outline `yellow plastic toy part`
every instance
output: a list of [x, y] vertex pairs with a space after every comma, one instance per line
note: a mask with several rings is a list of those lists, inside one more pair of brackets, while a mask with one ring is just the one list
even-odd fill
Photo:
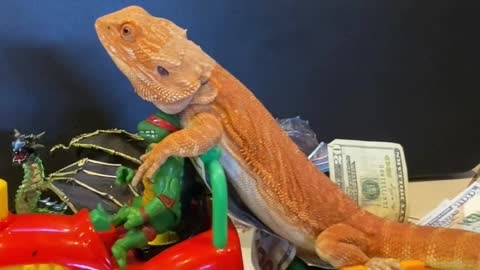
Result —
[[[409, 261], [403, 261], [400, 263], [403, 270], [427, 270], [431, 268], [426, 268], [425, 263], [421, 261], [411, 260]], [[365, 266], [361, 265], [356, 266], [346, 267], [341, 268], [341, 270], [369, 270], [369, 268]]]
[[401, 265], [404, 270], [425, 270], [427, 269], [424, 262], [420, 261], [410, 260], [412, 261], [403, 261], [402, 260]]
[[167, 231], [167, 232], [160, 234], [157, 235], [155, 239], [147, 243], [151, 246], [159, 246], [171, 244], [176, 242], [179, 241], [179, 237], [177, 233], [172, 231]]
[[6, 180], [0, 179], [0, 221], [8, 217], [8, 188]]
[[68, 270], [68, 268], [57, 264], [28, 264], [24, 265], [17, 265], [5, 267], [0, 267], [0, 270]]

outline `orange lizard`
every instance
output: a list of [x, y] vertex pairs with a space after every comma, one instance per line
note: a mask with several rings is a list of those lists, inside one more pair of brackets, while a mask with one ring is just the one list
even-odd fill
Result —
[[338, 269], [349, 266], [364, 265], [373, 270], [401, 269], [400, 260], [418, 260], [433, 268], [462, 270], [480, 269], [480, 234], [460, 230], [426, 227], [387, 221], [363, 210], [313, 165], [281, 129], [273, 117], [250, 90], [188, 38], [186, 31], [168, 20], [151, 15], [141, 7], [131, 6], [96, 19], [95, 27], [100, 41], [120, 71], [128, 78], [137, 94], [164, 112], [181, 116], [183, 129], [170, 135], [155, 146], [151, 152], [142, 158], [143, 163], [138, 170], [133, 181], [134, 186], [145, 177], [151, 177], [169, 156], [196, 157], [219, 145], [223, 151], [222, 163], [233, 186], [253, 213], [276, 233], [296, 246], [299, 255], [322, 260]]

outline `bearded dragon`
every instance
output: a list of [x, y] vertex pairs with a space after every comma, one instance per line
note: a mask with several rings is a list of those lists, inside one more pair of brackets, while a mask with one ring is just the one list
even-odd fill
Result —
[[355, 265], [365, 265], [372, 269], [400, 269], [400, 260], [421, 260], [432, 268], [463, 270], [480, 268], [480, 234], [460, 230], [425, 227], [385, 220], [362, 209], [311, 163], [290, 138], [286, 135], [270, 113], [249, 89], [187, 37], [187, 31], [169, 20], [154, 16], [139, 6], [131, 6], [98, 18], [95, 23], [96, 32], [101, 43], [121, 72], [128, 78], [139, 97], [166, 113], [180, 115], [182, 129], [172, 134], [154, 146], [150, 153], [142, 157], [143, 162], [137, 171], [132, 183], [137, 184], [145, 177], [150, 178], [161, 165], [171, 156], [196, 157], [219, 145], [223, 152], [222, 162], [228, 177], [243, 201], [257, 217], [277, 234], [295, 245], [299, 254], [322, 260], [337, 268]]

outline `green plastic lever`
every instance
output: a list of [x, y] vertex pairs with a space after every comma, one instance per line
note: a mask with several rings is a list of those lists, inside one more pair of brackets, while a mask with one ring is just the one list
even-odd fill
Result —
[[212, 217], [213, 245], [218, 249], [222, 249], [226, 248], [228, 239], [228, 195], [226, 175], [220, 161], [221, 153], [221, 149], [217, 147], [204, 154], [200, 158], [205, 165], [206, 174], [209, 178], [212, 191], [213, 210]]

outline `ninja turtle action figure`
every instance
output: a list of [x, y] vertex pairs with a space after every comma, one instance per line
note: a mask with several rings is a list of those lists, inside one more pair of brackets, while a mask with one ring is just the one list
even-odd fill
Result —
[[[109, 223], [116, 227], [122, 226], [127, 231], [124, 237], [117, 241], [112, 248], [112, 252], [122, 270], [126, 265], [126, 259], [128, 251], [134, 249], [142, 249], [149, 244], [175, 242], [177, 238], [175, 233], [170, 231], [181, 219], [181, 195], [183, 186], [184, 164], [184, 158], [176, 157], [170, 157], [151, 179], [143, 178], [143, 196], [134, 198], [129, 205], [122, 207], [116, 214], [109, 218]], [[178, 119], [174, 116], [159, 112], [138, 124], [138, 134], [150, 145], [145, 152], [149, 152], [154, 144], [159, 142], [173, 132], [178, 131], [180, 124]], [[116, 184], [120, 186], [130, 184], [136, 170], [123, 166], [117, 170]], [[97, 221], [95, 227], [102, 227], [101, 220], [98, 216], [105, 215], [100, 208], [92, 212], [93, 220]]]

